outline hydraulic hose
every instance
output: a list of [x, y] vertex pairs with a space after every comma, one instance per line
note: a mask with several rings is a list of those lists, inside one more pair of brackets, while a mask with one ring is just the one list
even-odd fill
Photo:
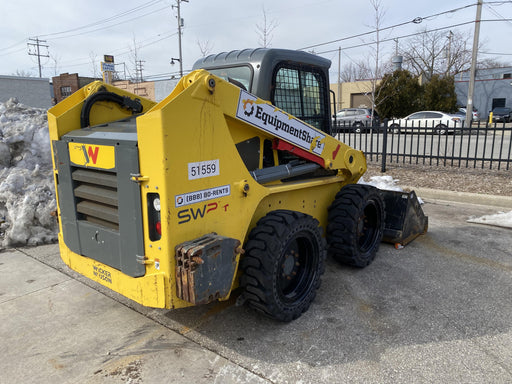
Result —
[[134, 114], [142, 113], [143, 107], [139, 99], [131, 99], [125, 96], [121, 96], [115, 93], [104, 90], [101, 90], [88, 97], [85, 101], [82, 107], [80, 118], [80, 122], [81, 128], [84, 128], [90, 126], [90, 112], [94, 104], [99, 101], [109, 101], [117, 103], [120, 106], [125, 109], [131, 110], [133, 115]]

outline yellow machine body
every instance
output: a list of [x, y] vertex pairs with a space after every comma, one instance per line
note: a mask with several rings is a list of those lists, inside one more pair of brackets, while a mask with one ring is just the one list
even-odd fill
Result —
[[[248, 234], [260, 218], [272, 211], [283, 209], [302, 212], [316, 218], [322, 227], [326, 227], [327, 211], [336, 194], [344, 185], [356, 182], [366, 170], [366, 161], [362, 152], [354, 150], [327, 134], [305, 123], [234, 85], [203, 70], [197, 70], [182, 78], [174, 90], [162, 102], [156, 103], [99, 82], [92, 83], [49, 110], [49, 126], [52, 145], [60, 226], [59, 241], [62, 259], [73, 270], [145, 306], [164, 308], [178, 308], [215, 300], [225, 300], [238, 285], [239, 271], [238, 266]], [[144, 269], [140, 276], [131, 276], [91, 256], [77, 253], [67, 245], [64, 234], [67, 219], [61, 216], [62, 197], [60, 193], [63, 181], [59, 170], [64, 160], [61, 154], [55, 153], [56, 144], [67, 134], [80, 129], [80, 114], [85, 100], [100, 89], [133, 99], [139, 98], [144, 110], [135, 118], [139, 173], [130, 175], [130, 181], [140, 190], [143, 254], [137, 256]], [[184, 263], [178, 253], [185, 255], [195, 247], [186, 244], [212, 233], [231, 240], [228, 248], [234, 252], [228, 272], [210, 271], [212, 278], [226, 280], [222, 283], [227, 289], [212, 292], [204, 298], [195, 298], [182, 291], [189, 288], [191, 273], [205, 261], [196, 255]], [[68, 151], [70, 165], [83, 169], [91, 168], [108, 172], [121, 161], [114, 152], [115, 141], [83, 143], [73, 138], [62, 151]], [[267, 175], [264, 164], [268, 160], [267, 142], [272, 142], [273, 169], [279, 166], [279, 151], [286, 151], [317, 165], [325, 173], [315, 177], [283, 177], [266, 181], [257, 180], [259, 174]], [[99, 126], [131, 117], [132, 113], [108, 101], [98, 101], [90, 110], [90, 127]], [[149, 229], [155, 195], [159, 203], [159, 234], [153, 237]], [[256, 149], [249, 160], [241, 155], [245, 143]], [[110, 246], [96, 238], [93, 249]], [[208, 279], [207, 271], [203, 271], [203, 279]], [[256, 167], [248, 167], [247, 162], [252, 162]]]

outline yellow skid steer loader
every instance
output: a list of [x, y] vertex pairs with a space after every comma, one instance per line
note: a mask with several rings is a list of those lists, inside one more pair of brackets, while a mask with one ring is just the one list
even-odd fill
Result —
[[182, 78], [174, 90], [162, 102], [156, 103], [101, 82], [90, 83], [48, 111], [58, 206], [60, 251], [63, 260], [70, 268], [143, 305], [161, 308], [179, 308], [227, 299], [235, 288], [242, 287], [244, 300], [252, 307], [277, 320], [291, 321], [307, 310], [315, 296], [328, 254], [340, 261], [363, 268], [373, 260], [384, 232], [385, 208], [383, 194], [374, 187], [355, 184], [366, 170], [365, 155], [330, 136], [331, 117], [328, 73], [330, 61], [304, 52], [272, 49], [258, 49], [231, 52], [207, 57], [196, 62], [194, 71]]

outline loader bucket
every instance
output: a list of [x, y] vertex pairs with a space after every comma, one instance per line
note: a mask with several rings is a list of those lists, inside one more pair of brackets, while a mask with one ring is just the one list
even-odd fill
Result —
[[428, 218], [424, 213], [414, 191], [408, 192], [402, 192], [381, 190], [382, 197], [385, 203], [385, 209], [386, 213], [383, 238], [383, 241], [394, 244], [397, 247], [404, 246], [412, 241], [418, 236], [427, 232], [428, 226]]

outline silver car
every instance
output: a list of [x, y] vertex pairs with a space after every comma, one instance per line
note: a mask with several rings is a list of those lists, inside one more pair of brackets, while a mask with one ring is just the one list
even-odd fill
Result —
[[361, 132], [367, 129], [371, 129], [373, 127], [379, 127], [379, 118], [378, 114], [374, 110], [373, 119], [372, 123], [371, 109], [363, 108], [345, 108], [337, 112], [334, 119], [334, 123], [337, 128], [342, 129], [348, 130], [356, 132]]

